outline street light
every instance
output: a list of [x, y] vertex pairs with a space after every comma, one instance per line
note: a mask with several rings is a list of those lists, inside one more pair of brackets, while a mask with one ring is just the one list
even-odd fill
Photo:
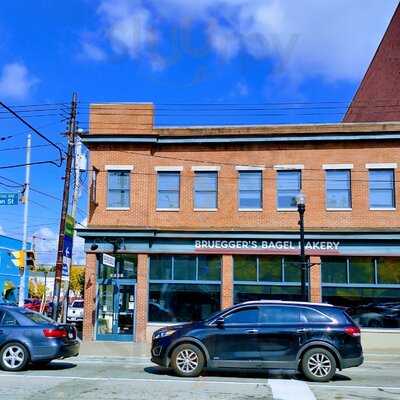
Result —
[[308, 301], [308, 296], [306, 290], [306, 271], [307, 265], [305, 253], [304, 225], [304, 218], [306, 198], [304, 193], [300, 192], [297, 196], [296, 199], [299, 215], [299, 221], [298, 223], [300, 227], [300, 248], [301, 270], [301, 296], [303, 301]]

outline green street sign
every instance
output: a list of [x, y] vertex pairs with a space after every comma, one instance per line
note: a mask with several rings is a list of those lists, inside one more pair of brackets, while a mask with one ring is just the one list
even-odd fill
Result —
[[19, 194], [17, 193], [0, 193], [0, 206], [3, 205], [18, 205], [19, 203]]
[[74, 231], [75, 221], [73, 217], [69, 215], [66, 216], [65, 231], [65, 235], [71, 237], [72, 239], [74, 235]]

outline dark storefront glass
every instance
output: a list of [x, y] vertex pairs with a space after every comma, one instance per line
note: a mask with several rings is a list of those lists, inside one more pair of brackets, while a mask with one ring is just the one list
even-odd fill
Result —
[[235, 304], [247, 301], [264, 300], [276, 300], [299, 301], [301, 300], [301, 291], [300, 286], [289, 286], [267, 285], [248, 285], [234, 284], [234, 302]]
[[151, 283], [149, 291], [149, 322], [179, 322], [196, 321], [204, 319], [220, 309], [220, 285], [212, 284], [187, 284], [165, 283]]
[[137, 273], [137, 254], [128, 255], [115, 255], [115, 267], [106, 266], [101, 261], [99, 264], [98, 275], [98, 279], [103, 280], [118, 278], [123, 279], [136, 279]]
[[234, 256], [234, 281], [257, 281], [257, 257], [253, 256]]
[[349, 274], [349, 283], [360, 284], [374, 284], [374, 261], [372, 258], [364, 257], [353, 257], [350, 259]]
[[382, 258], [378, 259], [377, 264], [377, 276], [379, 284], [400, 284], [400, 258], [394, 258], [388, 257], [386, 258]]
[[339, 257], [321, 257], [321, 265], [322, 283], [347, 283], [347, 259]]
[[301, 269], [300, 258], [298, 257], [284, 257], [284, 261], [285, 281], [288, 282], [300, 282], [301, 280]]
[[203, 319], [220, 308], [221, 256], [163, 255], [150, 257], [150, 279], [148, 312], [149, 322], [185, 322]]
[[282, 282], [282, 257], [276, 257], [260, 256], [259, 259], [259, 280], [269, 282]]

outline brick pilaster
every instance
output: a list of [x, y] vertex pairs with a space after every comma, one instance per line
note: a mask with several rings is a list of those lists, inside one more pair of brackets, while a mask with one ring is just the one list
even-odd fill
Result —
[[318, 256], [311, 256], [310, 259], [310, 263], [315, 265], [311, 266], [310, 274], [310, 278], [311, 286], [310, 284], [311, 296], [311, 301], [314, 302], [321, 302], [322, 300], [321, 285], [321, 258]]
[[233, 255], [222, 255], [222, 267], [221, 298], [221, 309], [229, 307], [233, 304]]
[[84, 300], [84, 310], [83, 333], [83, 341], [92, 341], [94, 338], [94, 330], [96, 314], [96, 277], [97, 255], [94, 253], [87, 253], [86, 256], [85, 281]]
[[146, 331], [148, 319], [148, 254], [138, 254], [137, 276], [136, 295], [136, 320], [135, 341], [141, 343], [146, 342]]

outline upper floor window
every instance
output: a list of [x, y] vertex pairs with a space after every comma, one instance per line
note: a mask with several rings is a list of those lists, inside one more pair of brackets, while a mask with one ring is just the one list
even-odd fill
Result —
[[246, 170], [244, 171], [239, 171], [239, 209], [262, 209], [262, 171]]
[[301, 170], [277, 170], [277, 209], [296, 209], [297, 207], [296, 197], [297, 197], [301, 190]]
[[176, 171], [159, 171], [157, 174], [157, 209], [179, 209], [180, 205], [180, 172]]
[[218, 173], [215, 171], [198, 171], [195, 173], [194, 192], [194, 209], [217, 209], [217, 189]]
[[107, 208], [130, 208], [130, 171], [126, 170], [108, 170], [108, 185]]
[[351, 191], [350, 170], [335, 170], [326, 170], [326, 208], [331, 209], [351, 209]]
[[395, 202], [394, 169], [369, 169], [369, 202], [370, 208], [375, 209], [391, 209], [395, 208]]

